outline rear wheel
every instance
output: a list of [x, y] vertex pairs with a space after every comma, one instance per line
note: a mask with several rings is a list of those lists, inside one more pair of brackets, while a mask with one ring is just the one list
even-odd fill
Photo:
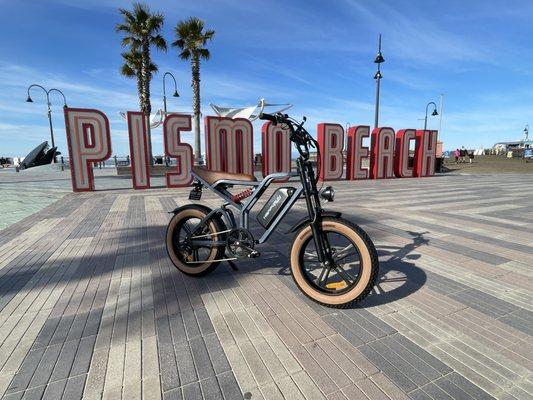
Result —
[[318, 260], [318, 256], [310, 225], [305, 226], [299, 230], [294, 239], [291, 251], [291, 272], [296, 283], [305, 295], [322, 304], [333, 307], [346, 308], [364, 299], [371, 291], [377, 278], [379, 267], [378, 257], [374, 245], [368, 236], [360, 227], [343, 219], [324, 218], [321, 229], [323, 233], [327, 235], [332, 251], [334, 265], [330, 267], [325, 266]]
[[212, 260], [224, 259], [225, 247], [225, 234], [220, 232], [226, 231], [226, 226], [220, 217], [214, 217], [203, 223], [193, 235], [192, 234], [204, 218], [211, 210], [207, 207], [195, 204], [191, 204], [180, 209], [172, 218], [167, 227], [166, 240], [167, 252], [175, 267], [187, 275], [199, 276], [207, 274], [215, 269], [220, 262]]

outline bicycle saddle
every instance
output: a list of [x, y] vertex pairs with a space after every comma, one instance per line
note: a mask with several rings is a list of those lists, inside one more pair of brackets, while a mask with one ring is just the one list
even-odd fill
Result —
[[230, 180], [252, 182], [258, 181], [254, 175], [238, 173], [231, 173], [220, 171], [215, 171], [209, 170], [205, 167], [193, 166], [192, 168], [192, 172], [197, 175], [211, 185], [220, 180]]

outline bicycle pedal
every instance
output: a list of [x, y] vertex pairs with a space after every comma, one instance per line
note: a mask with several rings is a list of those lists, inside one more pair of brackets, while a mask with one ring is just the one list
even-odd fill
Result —
[[248, 258], [256, 258], [260, 256], [260, 252], [253, 250], [248, 254]]

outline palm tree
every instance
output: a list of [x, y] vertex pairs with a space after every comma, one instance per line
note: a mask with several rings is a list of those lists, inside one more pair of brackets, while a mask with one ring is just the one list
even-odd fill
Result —
[[[121, 55], [125, 63], [121, 67], [121, 74], [126, 77], [131, 78], [136, 78], [137, 84], [137, 88], [139, 96], [139, 101], [140, 109], [142, 110], [144, 106], [142, 101], [143, 95], [142, 63], [142, 57], [139, 51], [132, 50], [128, 52], [123, 52]], [[158, 71], [158, 67], [154, 63], [150, 63], [149, 68], [150, 75]]]
[[129, 47], [132, 53], [139, 53], [140, 57], [140, 85], [138, 81], [139, 97], [141, 111], [145, 114], [148, 137], [149, 149], [151, 164], [153, 160], [149, 119], [151, 111], [150, 92], [150, 83], [154, 70], [150, 69], [155, 65], [157, 71], [157, 66], [152, 62], [150, 52], [151, 46], [155, 46], [159, 50], [166, 51], [167, 47], [166, 42], [160, 33], [164, 22], [164, 16], [160, 13], [152, 13], [148, 5], [141, 3], [134, 3], [132, 12], [122, 8], [118, 10], [124, 18], [124, 22], [116, 25], [116, 31], [124, 33], [121, 43], [123, 47]]
[[192, 76], [193, 100], [193, 110], [195, 121], [195, 157], [197, 162], [201, 159], [200, 138], [200, 60], [202, 59], [207, 61], [210, 57], [210, 51], [204, 47], [215, 35], [215, 30], [208, 30], [204, 31], [204, 22], [198, 18], [194, 17], [179, 22], [175, 28], [176, 39], [172, 44], [173, 47], [178, 47], [181, 51], [179, 57], [184, 60], [191, 60]]

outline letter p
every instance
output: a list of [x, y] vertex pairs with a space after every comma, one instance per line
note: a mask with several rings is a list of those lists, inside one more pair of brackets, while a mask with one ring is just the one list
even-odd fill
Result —
[[112, 154], [111, 144], [109, 122], [105, 114], [100, 111], [91, 109], [65, 108], [64, 112], [71, 173], [73, 191], [77, 192], [94, 190], [94, 177], [92, 167], [92, 163], [107, 160]]

